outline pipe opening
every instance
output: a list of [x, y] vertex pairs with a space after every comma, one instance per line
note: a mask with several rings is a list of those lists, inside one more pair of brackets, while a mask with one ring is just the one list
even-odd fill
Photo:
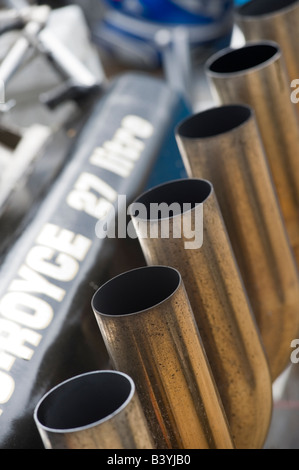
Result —
[[104, 315], [125, 315], [137, 313], [151, 308], [163, 302], [175, 292], [179, 286], [180, 282], [180, 275], [177, 270], [166, 266], [148, 266], [129, 271], [118, 276], [109, 281], [97, 290], [92, 300], [92, 304], [94, 311]]
[[211, 60], [208, 66], [209, 71], [220, 74], [227, 74], [244, 71], [250, 69], [257, 67], [263, 64], [273, 58], [278, 53], [279, 49], [274, 43], [259, 43], [257, 44], [249, 44], [235, 50], [231, 50]]
[[253, 0], [248, 3], [238, 8], [237, 11], [240, 16], [260, 16], [272, 13], [274, 13], [289, 7], [290, 6], [299, 3], [298, 0]]
[[245, 123], [252, 115], [252, 111], [250, 107], [241, 105], [230, 105], [213, 108], [196, 114], [182, 122], [177, 129], [177, 134], [183, 138], [197, 139], [202, 138], [212, 137], [231, 131]]
[[64, 382], [59, 385], [46, 394], [37, 407], [35, 411], [35, 418], [39, 425], [49, 430], [59, 432], [63, 431], [65, 432], [97, 424], [106, 420], [118, 412], [124, 407], [134, 394], [135, 387], [133, 381], [127, 376], [118, 372], [104, 371], [80, 375]]
[[[146, 215], [146, 220], [157, 220], [168, 219], [176, 215], [185, 213], [187, 205], [189, 210], [202, 203], [209, 197], [212, 191], [212, 186], [210, 182], [205, 180], [189, 178], [167, 182], [155, 187], [144, 193], [132, 203], [130, 210], [133, 217], [136, 217], [141, 220]], [[139, 204], [143, 204], [144, 210], [140, 215]], [[166, 205], [169, 210], [163, 210], [163, 204]], [[160, 204], [161, 211], [157, 210]]]

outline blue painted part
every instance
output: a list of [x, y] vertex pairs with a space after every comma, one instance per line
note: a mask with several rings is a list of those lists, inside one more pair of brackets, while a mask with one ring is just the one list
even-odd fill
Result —
[[230, 43], [233, 26], [233, 16], [234, 0], [109, 0], [105, 0], [109, 8], [100, 22], [93, 25], [92, 31], [93, 41], [105, 48], [108, 52], [124, 61], [138, 66], [154, 68], [161, 66], [161, 47], [156, 41], [156, 33], [165, 27], [171, 31], [178, 25], [183, 26], [188, 32], [191, 49], [200, 52], [201, 49], [216, 50], [227, 47]]
[[235, 0], [235, 5], [238, 6], [244, 5], [244, 4], [249, 2], [251, 0]]

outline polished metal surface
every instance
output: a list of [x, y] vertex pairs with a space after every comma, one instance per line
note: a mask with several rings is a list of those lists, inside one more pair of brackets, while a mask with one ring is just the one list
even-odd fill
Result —
[[133, 380], [125, 374], [115, 371], [106, 370], [86, 373], [67, 380], [55, 387], [42, 398], [35, 408], [34, 417], [36, 425], [46, 449], [154, 449], [153, 443], [135, 388]]
[[202, 449], [213, 448], [230, 449], [234, 447], [223, 409], [200, 338], [181, 277], [178, 271], [166, 266], [146, 266], [122, 274], [112, 279], [98, 289], [92, 300], [92, 307], [114, 367], [129, 374], [135, 382], [137, 392], [156, 445], [160, 449]]
[[279, 376], [289, 363], [291, 341], [299, 332], [299, 284], [297, 268], [287, 235], [256, 123], [253, 110], [248, 105], [223, 105], [198, 113], [184, 120], [176, 129], [177, 142], [189, 176], [210, 180], [213, 184], [228, 233], [257, 322], [267, 354], [273, 381]]
[[[232, 434], [237, 448], [258, 448], [262, 447], [268, 431], [272, 410], [272, 399], [271, 380], [267, 361], [233, 253], [215, 195], [212, 184], [208, 181], [192, 178], [169, 182], [154, 188], [139, 197], [131, 207], [132, 219], [148, 265], [166, 264], [177, 268], [181, 273], [208, 359], [225, 409]], [[178, 203], [183, 209], [185, 204], [191, 204], [192, 208], [184, 212], [162, 218], [151, 218], [150, 210], [152, 203]], [[201, 246], [187, 245], [201, 229], [198, 220], [200, 206], [203, 210], [203, 242]], [[137, 214], [141, 204], [147, 208], [148, 217]], [[161, 236], [169, 228], [169, 238]], [[183, 227], [182, 236], [178, 236], [178, 229]]]
[[214, 93], [219, 104], [248, 104], [254, 109], [257, 122], [274, 182], [290, 241], [296, 257], [297, 263], [299, 262], [299, 219], [298, 215], [299, 207], [299, 130], [296, 109], [290, 98], [290, 87], [280, 48], [277, 44], [271, 41], [258, 41], [234, 50], [226, 49], [211, 57], [206, 64], [206, 72]]
[[272, 40], [278, 43], [282, 50], [289, 77], [289, 84], [294, 80], [299, 80], [299, 43], [298, 39], [299, 23], [299, 0], [251, 0], [250, 2], [236, 9], [235, 16], [235, 21], [244, 35], [246, 41]]

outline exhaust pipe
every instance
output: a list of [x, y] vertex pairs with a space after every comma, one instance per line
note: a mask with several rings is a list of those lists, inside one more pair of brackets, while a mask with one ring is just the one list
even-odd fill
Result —
[[232, 246], [257, 322], [267, 354], [273, 382], [288, 364], [290, 356], [290, 343], [299, 331], [299, 288], [298, 274], [278, 203], [256, 123], [253, 110], [248, 105], [229, 105], [212, 108], [194, 115], [181, 122], [176, 129], [176, 139], [189, 177], [202, 178], [212, 181]]
[[[272, 411], [272, 399], [271, 380], [268, 365], [247, 297], [239, 273], [215, 196], [212, 184], [208, 181], [196, 179], [182, 179], [163, 184], [152, 189], [140, 196], [131, 206], [132, 219], [145, 256], [148, 264], [168, 264], [180, 270], [203, 343], [225, 410], [235, 444], [237, 448], [261, 448], [267, 435]], [[169, 206], [176, 202], [184, 209], [184, 203], [191, 203], [192, 209], [158, 218], [150, 215], [152, 204], [166, 202]], [[200, 231], [200, 216], [199, 207], [203, 208], [203, 242], [200, 248], [187, 249], [186, 243]], [[142, 203], [147, 209], [148, 217], [135, 214], [141, 207]], [[183, 235], [178, 237], [179, 227], [183, 227]], [[169, 239], [165, 237], [168, 225], [170, 234]], [[156, 232], [158, 236], [147, 236]]]
[[[114, 80], [104, 97], [98, 101], [84, 125], [68, 158], [69, 162], [41, 204], [32, 204], [30, 222], [26, 228], [22, 220], [23, 233], [18, 232], [18, 238], [8, 252], [3, 254], [0, 272], [0, 448], [39, 448], [43, 446], [32, 417], [33, 403], [59, 382], [87, 371], [107, 368], [107, 350], [99, 339], [98, 328], [90, 307], [90, 300], [95, 291], [102, 283], [123, 271], [145, 263], [138, 241], [123, 237], [100, 237], [96, 225], [107, 219], [110, 230], [121, 209], [134, 200], [153, 177], [153, 165], [161, 180], [165, 175], [166, 161], [159, 162], [166, 144], [173, 149], [171, 156], [181, 161], [173, 132], [174, 127], [187, 111], [178, 94], [171, 92], [164, 81], [144, 74], [129, 73]], [[49, 166], [61, 156], [60, 138], [48, 156]], [[30, 201], [35, 193], [31, 187], [43, 178], [43, 172], [38, 164], [33, 181], [30, 178]], [[1, 243], [6, 227], [1, 218]], [[155, 98], [163, 103], [163, 111], [156, 105]]]
[[34, 411], [34, 419], [44, 445], [46, 449], [153, 449], [153, 441], [148, 429], [146, 422], [135, 388], [133, 380], [126, 374], [119, 372], [107, 370], [90, 372], [76, 376], [61, 383], [44, 395], [37, 405]]
[[299, 161], [298, 157], [299, 147], [299, 130], [296, 109], [290, 100], [290, 88], [280, 48], [276, 43], [268, 41], [247, 44], [241, 48], [235, 50], [225, 49], [214, 55], [207, 61], [206, 70], [212, 89], [216, 94], [221, 104], [231, 104], [238, 103], [247, 104], [254, 109], [261, 136], [281, 207], [290, 241], [295, 253], [296, 259], [299, 264]]
[[178, 271], [166, 266], [144, 266], [124, 273], [112, 279], [99, 288], [92, 299], [92, 307], [114, 367], [130, 375], [134, 381], [150, 429], [158, 449], [196, 449], [219, 448], [225, 449], [234, 448], [223, 409], [202, 345], [181, 277]]
[[[277, 42], [280, 46], [283, 53], [287, 68], [290, 81], [296, 80], [296, 87], [299, 83], [299, 45], [298, 41], [299, 19], [299, 0], [271, 0], [270, 2], [266, 0], [253, 0], [235, 10], [235, 21], [243, 33], [246, 41], [271, 40]], [[297, 109], [299, 112], [299, 105]]]

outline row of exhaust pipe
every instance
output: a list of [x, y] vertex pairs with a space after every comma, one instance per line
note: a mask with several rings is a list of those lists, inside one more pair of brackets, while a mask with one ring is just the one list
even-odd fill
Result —
[[[298, 110], [290, 98], [290, 81], [299, 77], [299, 44], [296, 36], [299, 29], [299, 1], [253, 0], [237, 10], [236, 20], [249, 42], [239, 49], [225, 49], [212, 56], [206, 64], [206, 73], [218, 102], [216, 106], [188, 117], [176, 127], [176, 138], [189, 178], [164, 183], [149, 190], [134, 201], [149, 207], [151, 203], [191, 203], [192, 208], [167, 218], [154, 219], [138, 217], [132, 204], [131, 216], [147, 265], [121, 274], [100, 287], [91, 300], [92, 308], [111, 361], [112, 370], [90, 372], [65, 381], [46, 394], [35, 408], [34, 419], [46, 448], [156, 449], [262, 448], [268, 433], [272, 414], [272, 384], [290, 362], [290, 343], [299, 333], [299, 158], [299, 139]], [[196, 206], [203, 205], [203, 245], [198, 249], [186, 250], [184, 244], [189, 235], [174, 237], [175, 228], [182, 225], [188, 216], [195, 226]], [[164, 225], [170, 227], [169, 238], [146, 236], [152, 227], [161, 235]]]

